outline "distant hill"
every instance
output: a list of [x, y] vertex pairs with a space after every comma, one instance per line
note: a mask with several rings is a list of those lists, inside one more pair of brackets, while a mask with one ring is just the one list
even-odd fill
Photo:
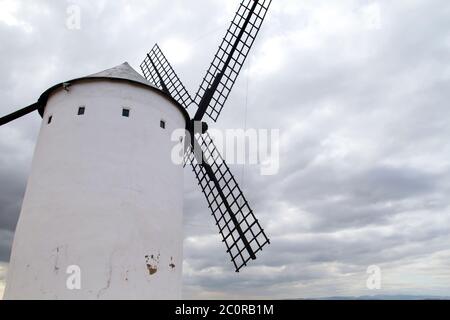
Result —
[[450, 297], [441, 296], [411, 295], [374, 295], [370, 296], [366, 295], [364, 296], [337, 296], [331, 297], [313, 298], [307, 300], [450, 300]]

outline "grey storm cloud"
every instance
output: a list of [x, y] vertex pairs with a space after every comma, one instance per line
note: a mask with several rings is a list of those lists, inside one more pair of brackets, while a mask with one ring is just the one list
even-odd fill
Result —
[[[252, 207], [271, 238], [271, 243], [253, 264], [238, 274], [234, 272], [202, 195], [188, 167], [185, 176], [185, 230], [184, 293], [186, 298], [287, 298], [374, 294], [366, 288], [367, 266], [378, 265], [383, 271], [383, 294], [425, 294], [450, 295], [450, 203], [448, 196], [450, 189], [450, 111], [448, 107], [450, 78], [448, 59], [450, 52], [450, 4], [444, 0], [393, 1], [347, 0], [337, 2], [315, 1], [274, 0], [265, 24], [219, 121], [213, 128], [249, 128], [280, 129], [280, 172], [272, 176], [261, 176], [258, 166], [231, 166]], [[1, 115], [33, 102], [46, 89], [56, 83], [102, 70], [127, 61], [136, 68], [154, 43], [158, 42], [190, 92], [194, 94], [227, 27], [238, 1], [71, 1], [21, 1], [0, 2], [0, 71]], [[38, 115], [33, 114], [0, 129], [0, 261], [7, 263], [40, 123]], [[70, 30], [66, 27], [67, 7], [74, 4], [81, 8], [81, 30]], [[5, 268], [0, 268], [0, 285], [4, 279]]]

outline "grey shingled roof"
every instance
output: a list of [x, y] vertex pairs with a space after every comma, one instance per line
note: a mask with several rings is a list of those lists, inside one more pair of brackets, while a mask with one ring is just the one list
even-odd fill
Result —
[[124, 63], [115, 67], [84, 77], [85, 78], [114, 78], [130, 80], [132, 81], [141, 83], [159, 89], [149, 82], [128, 64], [128, 62], [124, 62]]

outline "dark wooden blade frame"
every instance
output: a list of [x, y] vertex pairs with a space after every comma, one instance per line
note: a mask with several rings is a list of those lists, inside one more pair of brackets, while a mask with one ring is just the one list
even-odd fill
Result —
[[144, 76], [147, 80], [171, 96], [186, 109], [188, 108], [193, 101], [190, 95], [170, 64], [157, 44], [155, 44], [151, 51], [148, 54], [140, 66]]
[[243, 0], [240, 5], [238, 10], [212, 62], [194, 99], [199, 106], [194, 118], [195, 121], [201, 121], [206, 113], [215, 123], [225, 104], [251, 48], [263, 22], [272, 0]]
[[265, 245], [270, 244], [270, 241], [256, 218], [245, 197], [229, 168], [215, 146], [213, 141], [208, 133], [202, 134], [197, 134], [193, 140], [192, 147], [188, 150], [186, 159], [191, 165], [202, 191], [205, 196], [221, 236], [237, 272], [243, 267], [247, 265], [250, 260], [255, 260], [258, 252], [262, 250]]

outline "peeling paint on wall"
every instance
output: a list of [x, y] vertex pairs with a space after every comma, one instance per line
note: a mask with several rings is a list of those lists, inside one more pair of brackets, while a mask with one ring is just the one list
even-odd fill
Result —
[[101, 299], [99, 298], [107, 291], [108, 291], [111, 285], [112, 280], [113, 268], [113, 259], [115, 252], [114, 250], [110, 255], [108, 267], [109, 268], [108, 273], [107, 282], [105, 287], [100, 290], [97, 294], [97, 299]]
[[55, 256], [54, 271], [57, 274], [58, 273], [60, 269], [59, 264], [59, 258], [60, 248], [59, 246], [53, 251], [55, 252]]
[[176, 266], [175, 265], [173, 259], [173, 257], [171, 257], [171, 264], [170, 262], [169, 267], [173, 270], [174, 270]]
[[148, 256], [148, 255], [145, 256], [147, 268], [150, 275], [155, 275], [153, 274], [157, 273], [160, 260], [160, 254], [159, 252], [157, 256], [153, 255]]
[[147, 264], [147, 267], [150, 275], [152, 275], [156, 273], [157, 271], [157, 267], [149, 264]]

